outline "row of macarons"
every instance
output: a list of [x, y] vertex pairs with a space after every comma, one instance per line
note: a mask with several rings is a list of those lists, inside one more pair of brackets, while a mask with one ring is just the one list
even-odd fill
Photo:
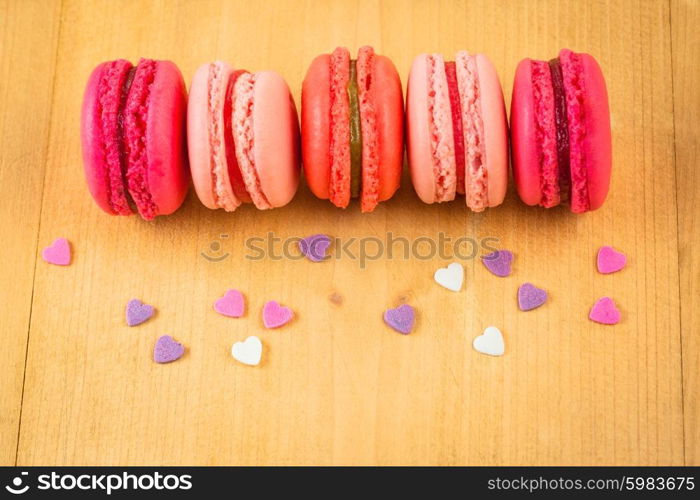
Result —
[[372, 212], [379, 203], [392, 197], [400, 185], [405, 143], [412, 184], [419, 198], [426, 203], [447, 202], [464, 195], [467, 207], [476, 212], [502, 204], [506, 194], [511, 162], [518, 194], [525, 204], [551, 207], [566, 203], [576, 214], [600, 208], [608, 193], [611, 169], [611, 136], [607, 91], [600, 67], [592, 56], [564, 49], [551, 61], [524, 59], [516, 69], [509, 125], [501, 85], [494, 66], [485, 55], [459, 51], [451, 61], [438, 54], [421, 54], [414, 59], [408, 79], [405, 107], [400, 76], [391, 60], [366, 46], [359, 49], [356, 59], [343, 46], [313, 59], [301, 88], [301, 126], [294, 99], [285, 80], [274, 71], [248, 72], [219, 61], [202, 65], [193, 76], [188, 95], [181, 71], [170, 61], [142, 59], [135, 66], [123, 59], [100, 63], [89, 77], [82, 108], [81, 135], [85, 173], [92, 197], [105, 212], [115, 215], [140, 214], [145, 220], [174, 212], [182, 203], [192, 182], [200, 201], [208, 208], [233, 211], [245, 202], [262, 210], [289, 204], [297, 190], [303, 165], [305, 180], [314, 195], [344, 209], [356, 198], [363, 212]]

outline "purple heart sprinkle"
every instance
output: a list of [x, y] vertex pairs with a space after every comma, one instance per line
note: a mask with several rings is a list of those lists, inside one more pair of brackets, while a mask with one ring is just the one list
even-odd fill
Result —
[[545, 303], [548, 297], [548, 295], [546, 291], [537, 287], [530, 283], [525, 283], [518, 288], [518, 300], [519, 308], [523, 311], [528, 311], [539, 307]]
[[327, 257], [327, 251], [331, 242], [330, 236], [323, 234], [315, 234], [299, 240], [299, 248], [303, 255], [305, 255], [311, 262], [319, 262], [325, 260]]
[[177, 342], [169, 335], [165, 335], [160, 337], [157, 341], [154, 350], [154, 361], [158, 363], [167, 363], [178, 360], [184, 353], [185, 349], [183, 345]]
[[511, 266], [513, 259], [513, 254], [508, 250], [497, 250], [481, 257], [483, 263], [487, 269], [495, 275], [501, 277], [509, 276], [511, 272]]
[[395, 330], [403, 334], [409, 334], [413, 329], [415, 317], [414, 310], [409, 304], [404, 304], [394, 309], [389, 309], [385, 311], [383, 317], [386, 324]]
[[145, 304], [141, 301], [137, 299], [133, 299], [128, 302], [126, 309], [126, 321], [129, 326], [135, 326], [145, 322], [153, 316], [154, 310], [153, 306]]

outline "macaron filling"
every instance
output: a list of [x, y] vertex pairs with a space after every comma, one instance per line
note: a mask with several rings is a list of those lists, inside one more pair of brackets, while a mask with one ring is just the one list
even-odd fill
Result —
[[361, 198], [360, 203], [362, 212], [372, 212], [379, 202], [379, 153], [377, 129], [377, 115], [375, 105], [374, 70], [374, 50], [368, 46], [359, 48], [357, 63], [357, 81], [362, 143], [361, 182]]
[[588, 189], [588, 175], [584, 155], [584, 144], [586, 133], [584, 110], [585, 85], [583, 79], [583, 73], [580, 55], [564, 48], [559, 55], [559, 59], [561, 66], [566, 102], [567, 126], [569, 142], [569, 155], [571, 179], [571, 197], [570, 201], [571, 209], [574, 213], [581, 213], [590, 210], [590, 203]]
[[483, 115], [482, 117], [480, 88], [476, 57], [464, 51], [459, 51], [456, 58], [456, 71], [461, 107], [466, 170], [465, 175], [465, 189], [467, 206], [476, 212], [482, 211], [489, 206], [488, 195], [488, 175], [486, 166]]
[[228, 81], [227, 85], [223, 111], [225, 151], [226, 162], [228, 170], [228, 177], [234, 196], [242, 202], [250, 202], [252, 201], [246, 189], [236, 156], [234, 139], [233, 134], [233, 103], [234, 87], [237, 80], [240, 75], [247, 72], [244, 70], [236, 70], [231, 75]]
[[[435, 181], [435, 202], [450, 201], [454, 199], [456, 190], [456, 171], [454, 159], [454, 136], [451, 130], [452, 122], [452, 114], [450, 108], [450, 100], [445, 71], [444, 59], [438, 54], [432, 54], [427, 56], [426, 60], [428, 68], [428, 95], [427, 99], [429, 119], [430, 144], [433, 163], [433, 173]], [[451, 131], [445, 134], [446, 129]]]
[[560, 204], [560, 165], [557, 154], [559, 147], [557, 130], [561, 124], [557, 120], [556, 110], [557, 106], [556, 102], [557, 98], [555, 88], [552, 83], [553, 76], [547, 63], [543, 61], [531, 61], [531, 75], [535, 112], [534, 112], [537, 142], [535, 146], [537, 148], [540, 177], [540, 188], [541, 194], [540, 205], [547, 208]]
[[560, 61], [557, 57], [548, 62], [550, 71], [553, 93], [555, 119], [557, 160], [559, 175], [559, 193], [561, 201], [567, 201], [570, 197], [570, 172], [568, 124], [566, 100]]
[[137, 66], [125, 103], [123, 135], [128, 159], [126, 177], [129, 191], [142, 217], [147, 220], [152, 220], [157, 214], [157, 207], [150, 193], [148, 182], [148, 157], [146, 145], [148, 112], [150, 92], [156, 76], [156, 61], [149, 59], [141, 59]]
[[362, 138], [357, 79], [357, 60], [351, 60], [349, 78], [347, 90], [349, 101], [350, 146], [350, 162], [351, 166], [350, 187], [350, 194], [352, 198], [356, 198], [360, 196], [361, 182], [362, 158]]
[[105, 176], [107, 180], [106, 184], [107, 198], [110, 208], [114, 214], [123, 215], [129, 215], [134, 212], [135, 206], [128, 192], [126, 178], [126, 167], [127, 161], [124, 141], [123, 118], [126, 99], [133, 80], [135, 69], [128, 61], [118, 60], [105, 64], [100, 78], [98, 92], [98, 109], [102, 138], [102, 144], [107, 172]]
[[210, 157], [210, 168], [212, 180], [212, 193], [215, 204], [229, 212], [234, 210], [242, 203], [235, 196], [231, 188], [231, 184], [228, 177], [228, 168], [227, 161], [230, 157], [226, 148], [225, 133], [226, 116], [224, 112], [227, 87], [228, 74], [223, 64], [218, 62], [209, 65], [209, 71], [207, 83], [207, 121]]
[[250, 196], [252, 201], [258, 209], [268, 209], [272, 208], [262, 189], [255, 164], [254, 144], [254, 129], [253, 125], [255, 74], [246, 73], [240, 75], [235, 83], [233, 93], [233, 104], [232, 129], [236, 155], [238, 163], [246, 189]]
[[460, 98], [457, 80], [455, 61], [445, 61], [445, 71], [450, 101], [450, 106], [452, 117], [456, 171], [456, 191], [460, 194], [465, 194], [465, 172], [466, 168], [464, 147], [462, 118]]
[[346, 208], [350, 202], [351, 184], [350, 120], [349, 122], [350, 105], [348, 94], [348, 87], [350, 79], [350, 56], [347, 48], [337, 47], [331, 55], [330, 60], [330, 141], [329, 148], [330, 166], [329, 199], [337, 207]]

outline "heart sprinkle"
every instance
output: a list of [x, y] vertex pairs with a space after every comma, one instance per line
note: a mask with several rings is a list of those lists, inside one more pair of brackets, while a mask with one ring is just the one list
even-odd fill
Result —
[[494, 356], [502, 356], [505, 350], [504, 341], [501, 331], [496, 327], [490, 326], [485, 329], [483, 334], [473, 339], [473, 346], [475, 350], [483, 354]]
[[158, 363], [167, 363], [175, 361], [182, 357], [186, 348], [181, 344], [177, 342], [169, 335], [160, 336], [155, 345], [154, 352], [154, 361]]
[[49, 246], [43, 249], [42, 254], [43, 260], [51, 264], [65, 266], [71, 265], [71, 249], [68, 240], [64, 238], [58, 238]]
[[625, 267], [626, 263], [626, 256], [622, 253], [615, 250], [609, 246], [604, 246], [599, 249], [597, 257], [597, 267], [599, 272], [603, 274], [610, 274], [619, 271]]
[[409, 304], [404, 304], [394, 309], [389, 309], [384, 312], [383, 318], [386, 324], [395, 330], [403, 334], [410, 334], [414, 326], [415, 316], [414, 310]]
[[225, 316], [237, 318], [243, 316], [245, 307], [244, 297], [240, 291], [235, 289], [229, 289], [224, 296], [218, 299], [214, 304], [215, 311]]
[[445, 268], [440, 268], [435, 271], [434, 276], [434, 280], [440, 285], [452, 291], [458, 292], [461, 290], [464, 278], [464, 269], [462, 264], [456, 262], [450, 264]]
[[508, 277], [511, 273], [511, 267], [513, 259], [513, 254], [508, 250], [497, 250], [481, 257], [483, 263], [487, 269], [495, 275], [501, 277]]
[[525, 283], [518, 288], [518, 304], [521, 311], [528, 311], [539, 307], [545, 303], [548, 297], [548, 295], [546, 291], [537, 287], [530, 283]]
[[258, 365], [260, 363], [262, 354], [262, 342], [257, 336], [249, 336], [244, 342], [235, 342], [232, 347], [231, 352], [232, 357], [242, 363], [247, 365], [254, 366]]
[[153, 306], [145, 304], [140, 299], [131, 299], [126, 306], [126, 321], [129, 326], [135, 326], [145, 322], [153, 316], [154, 312]]
[[603, 297], [596, 302], [592, 308], [588, 318], [595, 322], [608, 325], [612, 325], [616, 324], [620, 321], [621, 315], [612, 298], [607, 297]]
[[311, 262], [319, 262], [325, 260], [327, 257], [327, 252], [332, 240], [328, 235], [322, 234], [315, 234], [302, 239], [299, 242], [299, 248], [302, 254], [306, 256]]
[[291, 309], [281, 306], [277, 301], [268, 301], [264, 306], [262, 312], [263, 322], [266, 328], [277, 328], [282, 326], [291, 321], [294, 315]]

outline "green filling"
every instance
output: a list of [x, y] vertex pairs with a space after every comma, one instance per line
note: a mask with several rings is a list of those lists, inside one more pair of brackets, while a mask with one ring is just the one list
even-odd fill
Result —
[[359, 105], [357, 79], [356, 60], [351, 60], [350, 65], [350, 74], [348, 86], [349, 105], [350, 139], [351, 175], [351, 198], [357, 198], [360, 194], [362, 155], [362, 146], [361, 127]]

